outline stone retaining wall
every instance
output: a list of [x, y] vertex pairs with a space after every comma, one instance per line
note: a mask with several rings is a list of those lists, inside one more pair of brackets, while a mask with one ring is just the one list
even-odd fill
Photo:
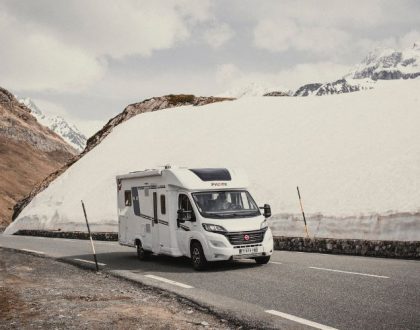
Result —
[[[32, 230], [18, 230], [14, 235], [34, 236], [47, 237], [59, 238], [76, 239], [89, 239], [89, 236], [87, 232], [68, 232], [54, 231]], [[112, 232], [92, 232], [92, 237], [94, 240], [107, 241], [118, 241], [118, 233]]]
[[311, 252], [354, 255], [378, 257], [420, 259], [420, 241], [376, 241], [366, 240], [344, 239], [312, 238], [294, 237], [274, 237], [274, 246], [275, 250]]

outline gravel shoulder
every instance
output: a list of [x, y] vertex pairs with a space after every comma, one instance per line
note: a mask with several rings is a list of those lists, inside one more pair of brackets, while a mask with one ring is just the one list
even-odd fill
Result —
[[49, 329], [156, 329], [238, 329], [242, 327], [214, 315], [208, 310], [172, 294], [112, 277], [106, 274], [81, 269], [74, 266], [49, 259], [0, 248], [0, 329], [32, 329], [36, 328]]

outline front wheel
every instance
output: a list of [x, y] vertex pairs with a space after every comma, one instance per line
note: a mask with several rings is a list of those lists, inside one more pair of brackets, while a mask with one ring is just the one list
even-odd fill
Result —
[[141, 242], [138, 242], [136, 246], [137, 250], [137, 255], [139, 260], [143, 261], [148, 260], [150, 256], [150, 252], [143, 249], [142, 246]]
[[267, 264], [269, 262], [270, 258], [270, 256], [266, 256], [264, 257], [259, 257], [255, 258], [256, 263], [259, 264]]
[[193, 267], [196, 270], [202, 270], [206, 269], [207, 265], [207, 261], [204, 254], [201, 244], [197, 242], [194, 242], [191, 246], [191, 259]]

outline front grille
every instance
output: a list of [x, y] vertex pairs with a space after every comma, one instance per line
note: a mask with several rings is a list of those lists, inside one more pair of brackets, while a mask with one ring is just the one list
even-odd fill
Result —
[[[225, 234], [229, 241], [232, 245], [236, 245], [251, 244], [260, 243], [263, 241], [265, 233], [267, 229], [268, 228], [266, 228], [259, 230], [255, 231], [239, 232], [229, 232]], [[249, 239], [245, 241], [245, 235], [249, 235]]]

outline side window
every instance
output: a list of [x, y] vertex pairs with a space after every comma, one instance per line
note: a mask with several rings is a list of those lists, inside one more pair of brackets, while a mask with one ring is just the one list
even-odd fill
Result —
[[161, 213], [162, 215], [166, 214], [166, 204], [165, 195], [161, 194], [163, 195], [160, 195], [160, 201]]
[[183, 194], [180, 194], [179, 197], [179, 209], [183, 209], [185, 211], [190, 212], [190, 215], [189, 220], [194, 219], [195, 219], [195, 215], [191, 204], [189, 199], [187, 195]]
[[126, 190], [124, 191], [125, 201], [125, 206], [131, 206], [132, 204], [132, 197], [131, 192], [130, 190]]

